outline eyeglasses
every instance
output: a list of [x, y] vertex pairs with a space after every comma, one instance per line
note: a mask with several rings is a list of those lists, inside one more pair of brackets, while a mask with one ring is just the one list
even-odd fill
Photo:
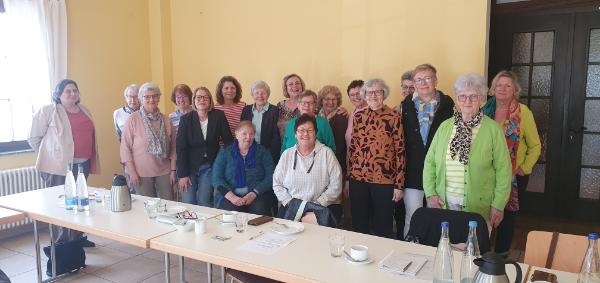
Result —
[[332, 102], [336, 102], [337, 100], [337, 98], [324, 98], [323, 101]]
[[176, 95], [175, 98], [177, 100], [183, 100], [187, 98], [186, 96], [180, 95]]
[[299, 104], [304, 105], [313, 105], [316, 103], [313, 101], [300, 101]]
[[298, 131], [297, 132], [300, 134], [311, 134], [315, 132], [315, 130], [313, 129], [304, 129], [300, 128], [296, 130]]
[[432, 77], [425, 77], [423, 78], [419, 78], [414, 80], [414, 83], [417, 84], [423, 84], [432, 82], [435, 79]]
[[155, 94], [153, 95], [145, 95], [143, 96], [144, 100], [148, 100], [157, 99], [159, 98], [159, 95]]
[[415, 89], [414, 86], [401, 85], [403, 86], [400, 87], [404, 90], [408, 90], [407, 89], [413, 90]]
[[380, 90], [369, 90], [365, 91], [365, 95], [368, 96], [382, 96], [384, 94], [384, 90], [382, 89], [378, 89]]
[[198, 217], [196, 213], [192, 211], [191, 211], [186, 210], [182, 212], [177, 214], [177, 217], [180, 218], [194, 220], [192, 219], [197, 219]]
[[464, 102], [468, 99], [471, 102], [477, 102], [479, 100], [480, 96], [481, 95], [457, 95], [457, 98], [459, 102]]
[[202, 100], [209, 101], [210, 99], [210, 97], [208, 96], [201, 96], [199, 95], [198, 97], [197, 95], [195, 99], [200, 101]]

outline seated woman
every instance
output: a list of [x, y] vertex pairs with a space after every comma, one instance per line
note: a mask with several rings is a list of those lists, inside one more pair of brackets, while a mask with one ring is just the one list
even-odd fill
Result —
[[503, 218], [503, 212], [510, 193], [511, 167], [509, 154], [504, 135], [499, 125], [480, 111], [481, 105], [486, 101], [487, 87], [484, 78], [478, 75], [465, 75], [458, 78], [455, 84], [455, 92], [459, 111], [455, 112], [453, 117], [448, 119], [441, 124], [436, 132], [424, 161], [423, 178], [423, 186], [429, 207], [434, 208], [441, 208], [478, 213], [484, 217], [488, 223], [489, 228], [498, 226]]
[[[341, 199], [342, 181], [341, 168], [333, 151], [315, 139], [317, 135], [317, 123], [314, 115], [304, 114], [294, 121], [294, 130], [297, 141], [296, 145], [284, 151], [276, 167], [273, 177], [273, 189], [277, 198], [283, 206], [279, 210], [278, 217], [290, 219], [286, 215], [296, 215], [296, 212], [289, 212], [291, 203], [308, 202], [302, 214], [302, 222], [331, 226], [337, 226], [341, 217]], [[320, 215], [325, 215], [316, 212], [318, 210], [327, 212], [324, 220]], [[310, 206], [316, 209], [305, 209]], [[332, 220], [328, 215], [334, 216]], [[296, 206], [293, 210], [299, 210]], [[306, 212], [310, 210], [314, 212]]]
[[213, 187], [217, 189], [217, 193], [224, 197], [219, 207], [220, 209], [240, 211], [263, 215], [273, 215], [272, 210], [274, 199], [272, 184], [274, 165], [271, 155], [264, 147], [254, 141], [255, 129], [251, 121], [241, 121], [235, 132], [235, 140], [231, 145], [221, 149], [218, 154], [213, 166], [212, 183]]

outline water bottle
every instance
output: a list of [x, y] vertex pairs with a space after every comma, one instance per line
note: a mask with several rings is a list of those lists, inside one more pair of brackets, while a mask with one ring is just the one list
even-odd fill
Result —
[[72, 210], [77, 211], [77, 197], [76, 184], [74, 176], [72, 170], [72, 163], [67, 163], [67, 171], [65, 179], [64, 189], [65, 203], [65, 208], [68, 210]]
[[87, 183], [85, 176], [83, 172], [83, 168], [82, 163], [78, 164], [78, 174], [76, 183], [77, 199], [77, 210], [80, 211], [89, 211], [89, 199]]
[[598, 234], [594, 233], [590, 233], [588, 236], [589, 241], [588, 248], [585, 255], [581, 269], [581, 271], [579, 274], [578, 283], [600, 283], [600, 261], [597, 244], [598, 240]]
[[441, 236], [437, 250], [435, 255], [434, 264], [433, 283], [449, 283], [454, 282], [453, 277], [453, 256], [452, 251], [450, 246], [449, 233], [449, 222], [441, 222]]
[[469, 231], [467, 240], [466, 244], [466, 248], [462, 257], [461, 265], [460, 282], [463, 283], [471, 283], [473, 280], [475, 274], [478, 270], [478, 266], [474, 264], [473, 260], [477, 258], [481, 257], [477, 237], [477, 221], [469, 221], [468, 225], [469, 227]]

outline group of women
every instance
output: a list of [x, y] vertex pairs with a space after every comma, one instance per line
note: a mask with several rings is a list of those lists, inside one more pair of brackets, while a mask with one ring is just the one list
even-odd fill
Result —
[[[392, 238], [395, 211], [402, 202], [406, 210], [404, 219], [396, 218], [396, 223], [404, 223], [404, 229], [397, 229], [399, 239], [408, 233], [412, 213], [426, 201], [429, 207], [477, 212], [489, 221], [489, 225], [500, 229], [499, 252], [508, 251], [518, 204], [518, 192], [526, 186], [527, 177], [540, 154], [540, 142], [531, 111], [518, 101], [520, 89], [515, 73], [503, 71], [492, 82], [489, 100], [486, 81], [479, 75], [466, 75], [459, 77], [454, 86], [456, 102], [437, 89], [437, 70], [429, 64], [422, 64], [403, 76], [402, 86], [407, 92], [399, 108], [390, 108], [384, 102], [390, 94], [388, 85], [381, 79], [351, 81], [346, 90], [354, 108], [351, 112], [341, 106], [343, 94], [336, 86], [326, 85], [317, 93], [305, 88], [305, 82], [296, 74], [285, 75], [282, 85], [286, 99], [275, 105], [269, 104], [270, 86], [264, 81], [254, 82], [250, 88], [253, 104], [242, 102], [242, 87], [235, 77], [225, 75], [216, 87], [216, 103], [206, 86], [193, 90], [185, 84], [176, 85], [170, 96], [178, 110], [168, 115], [162, 114], [158, 106], [162, 93], [157, 84], [129, 85], [124, 92], [126, 105], [114, 112], [115, 128], [120, 141], [120, 156], [130, 185], [138, 194], [174, 199], [174, 187], [183, 202], [287, 218], [337, 227], [351, 219], [354, 231]], [[35, 114], [29, 141], [38, 154], [37, 166], [48, 185], [64, 183], [64, 167], [67, 162], [84, 163], [84, 171], [98, 172], [97, 147], [91, 114], [81, 105], [77, 83], [65, 79], [56, 87], [53, 103]]]

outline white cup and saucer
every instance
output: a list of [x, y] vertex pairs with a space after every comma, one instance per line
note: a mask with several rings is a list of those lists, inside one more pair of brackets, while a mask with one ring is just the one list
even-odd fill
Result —
[[368, 247], [364, 245], [354, 245], [350, 247], [350, 253], [346, 252], [345, 255], [346, 253], [345, 259], [349, 262], [353, 264], [359, 264], [359, 265], [372, 263], [373, 261], [369, 256], [368, 251]]

